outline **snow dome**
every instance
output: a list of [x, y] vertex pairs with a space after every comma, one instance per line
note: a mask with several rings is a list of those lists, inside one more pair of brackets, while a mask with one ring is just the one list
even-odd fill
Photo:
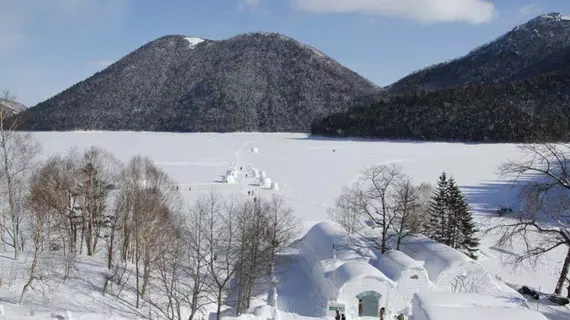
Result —
[[415, 260], [400, 251], [394, 250], [389, 250], [380, 256], [375, 266], [389, 278], [396, 283], [397, 289], [396, 314], [405, 313], [406, 307], [410, 305], [415, 293], [430, 291], [432, 285], [426, 270], [423, 266], [425, 262]]
[[481, 293], [494, 293], [502, 291], [496, 283], [494, 279], [483, 266], [468, 257], [464, 254], [446, 245], [439, 243], [424, 236], [414, 236], [402, 239], [402, 243], [400, 247], [401, 251], [410, 257], [416, 260], [425, 262], [424, 267], [428, 273], [429, 279], [438, 289], [457, 292], [467, 291]]
[[272, 183], [271, 179], [267, 177], [262, 177], [264, 178], [260, 178], [260, 182], [259, 183], [261, 188], [270, 188]]
[[233, 175], [228, 175], [224, 177], [224, 182], [228, 184], [235, 184], [236, 182], [235, 176]]
[[377, 317], [379, 312], [380, 308], [385, 307], [387, 314], [395, 312], [396, 284], [376, 268], [366, 262], [358, 261], [344, 263], [328, 275], [327, 280], [332, 283], [335, 290], [337, 301], [346, 304], [346, 314], [348, 319], [354, 319], [358, 317], [358, 305], [360, 299], [363, 304], [362, 316], [373, 317]]

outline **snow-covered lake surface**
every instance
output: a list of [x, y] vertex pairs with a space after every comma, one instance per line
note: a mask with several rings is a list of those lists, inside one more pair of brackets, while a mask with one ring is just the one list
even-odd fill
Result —
[[[480, 228], [485, 229], [497, 223], [499, 218], [489, 216], [491, 212], [503, 205], [510, 206], [518, 190], [499, 178], [498, 165], [521, 155], [515, 144], [482, 144], [403, 142], [311, 138], [304, 134], [285, 133], [277, 134], [244, 133], [222, 134], [211, 133], [195, 134], [115, 132], [72, 132], [64, 133], [33, 133], [42, 144], [44, 156], [65, 152], [74, 146], [81, 149], [91, 146], [99, 146], [113, 153], [116, 157], [125, 162], [137, 154], [149, 157], [177, 181], [186, 200], [190, 202], [200, 194], [211, 190], [246, 197], [248, 192], [252, 190], [259, 195], [279, 194], [285, 197], [288, 203], [305, 223], [305, 231], [318, 222], [328, 218], [327, 211], [344, 187], [356, 180], [360, 171], [369, 165], [388, 164], [397, 164], [419, 184], [425, 182], [434, 184], [442, 171], [452, 175], [465, 193], [470, 204], [475, 211]], [[507, 282], [517, 285], [527, 285], [552, 293], [563, 258], [563, 251], [553, 251], [536, 268], [526, 267], [516, 270], [502, 262], [515, 252], [504, 252], [492, 249], [496, 236], [486, 236], [482, 240], [480, 263], [494, 275], [499, 275]], [[256, 179], [239, 174], [234, 185], [220, 182], [232, 165], [244, 168], [254, 168], [264, 171], [267, 177], [279, 185], [279, 190], [260, 189]], [[570, 311], [546, 306], [542, 310], [551, 320], [570, 319]], [[283, 299], [296, 299], [293, 288], [284, 286]]]

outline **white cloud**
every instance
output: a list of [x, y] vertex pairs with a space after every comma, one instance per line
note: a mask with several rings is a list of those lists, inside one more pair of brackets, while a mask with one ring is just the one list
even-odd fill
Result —
[[474, 24], [487, 23], [493, 20], [497, 12], [494, 4], [485, 0], [292, 0], [298, 8], [309, 11], [319, 13], [361, 13], [390, 16], [405, 17], [426, 23], [462, 21]]
[[530, 5], [526, 5], [520, 8], [519, 12], [523, 15], [526, 16], [531, 16], [540, 14], [542, 11], [543, 10], [542, 7], [537, 4], [528, 4]]

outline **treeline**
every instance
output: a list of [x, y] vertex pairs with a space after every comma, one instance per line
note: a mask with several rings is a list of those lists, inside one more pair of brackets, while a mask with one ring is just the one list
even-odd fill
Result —
[[335, 114], [313, 124], [311, 134], [331, 136], [405, 139], [440, 141], [505, 142], [538, 142], [567, 140], [570, 136], [569, 110], [570, 102], [570, 68], [566, 68], [556, 73], [517, 83], [487, 86], [469, 86], [431, 92], [422, 91], [404, 95], [394, 96], [387, 95], [384, 99], [368, 107], [353, 109], [347, 112]]
[[[116, 296], [132, 302], [134, 307], [139, 308], [150, 305], [168, 319], [192, 319], [204, 316], [214, 306], [220, 319], [222, 305], [231, 305], [238, 315], [248, 309], [251, 299], [264, 290], [274, 297], [276, 292], [275, 273], [283, 259], [277, 259], [276, 255], [291, 242], [297, 232], [298, 222], [281, 198], [246, 200], [241, 197], [231, 198], [214, 193], [204, 193], [188, 208], [184, 207], [178, 184], [148, 158], [135, 156], [126, 163], [117, 160], [111, 153], [96, 147], [81, 151], [75, 150], [40, 161], [38, 144], [30, 134], [8, 130], [2, 127], [0, 133], [2, 143], [1, 156], [0, 195], [4, 197], [0, 228], [2, 248], [6, 251], [13, 251], [17, 260], [22, 251], [32, 256], [31, 268], [21, 292], [20, 303], [24, 301], [26, 293], [39, 287], [46, 286], [61, 275], [64, 282], [73, 274], [78, 256], [93, 256], [104, 261], [108, 271], [101, 280], [102, 293]], [[50, 266], [44, 262], [55, 257], [64, 261], [63, 270], [45, 270]]]

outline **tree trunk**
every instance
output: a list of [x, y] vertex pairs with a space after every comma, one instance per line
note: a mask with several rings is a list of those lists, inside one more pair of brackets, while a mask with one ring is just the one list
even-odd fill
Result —
[[217, 308], [216, 319], [219, 320], [221, 319], [221, 315], [222, 299], [222, 294], [223, 288], [219, 287], [221, 288], [218, 288], [217, 303]]
[[570, 246], [568, 246], [568, 251], [565, 259], [563, 265], [558, 282], [555, 289], [555, 294], [560, 295], [566, 281], [567, 280], [570, 267]]

